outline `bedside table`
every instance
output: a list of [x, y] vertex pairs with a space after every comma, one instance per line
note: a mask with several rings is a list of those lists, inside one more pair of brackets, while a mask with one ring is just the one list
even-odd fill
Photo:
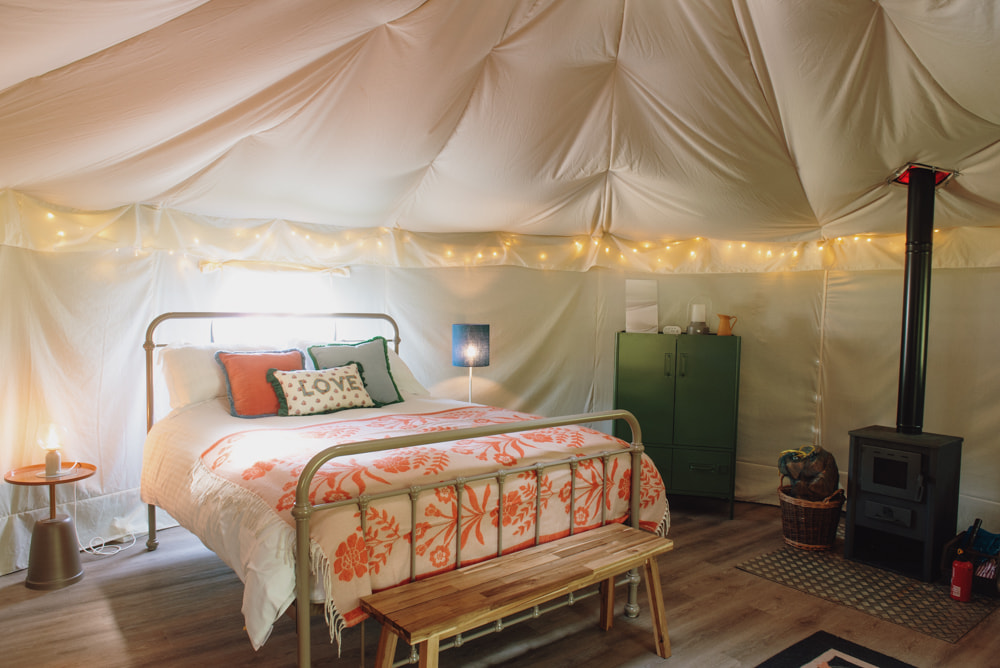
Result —
[[54, 477], [44, 477], [45, 464], [31, 465], [11, 470], [5, 474], [4, 479], [8, 483], [28, 486], [49, 485], [50, 518], [37, 521], [33, 529], [29, 557], [29, 564], [25, 584], [28, 588], [48, 590], [62, 588], [78, 581], [84, 576], [80, 560], [78, 540], [72, 518], [68, 515], [56, 513], [55, 485], [75, 482], [90, 477], [96, 472], [96, 465], [80, 462], [65, 464], [63, 468], [70, 472]]

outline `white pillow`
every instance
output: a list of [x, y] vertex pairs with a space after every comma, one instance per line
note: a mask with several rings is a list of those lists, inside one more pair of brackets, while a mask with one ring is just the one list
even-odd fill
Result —
[[227, 394], [226, 380], [222, 369], [215, 360], [215, 354], [220, 350], [239, 352], [272, 350], [269, 346], [211, 343], [209, 344], [171, 344], [160, 349], [159, 360], [169, 399], [169, 405], [172, 410]]

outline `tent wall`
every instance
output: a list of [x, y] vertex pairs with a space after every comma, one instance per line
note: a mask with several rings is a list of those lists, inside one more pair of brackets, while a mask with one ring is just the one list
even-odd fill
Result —
[[[0, 469], [42, 461], [35, 439], [40, 424], [52, 420], [66, 428], [66, 457], [97, 463], [99, 473], [87, 480], [58, 488], [59, 511], [74, 514], [82, 543], [145, 529], [138, 489], [144, 421], [142, 339], [149, 320], [160, 312], [175, 310], [369, 310], [390, 312], [400, 323], [403, 340], [401, 351], [419, 379], [436, 393], [463, 399], [467, 393], [467, 370], [450, 365], [450, 324], [458, 322], [491, 323], [491, 365], [473, 371], [473, 400], [550, 416], [612, 406], [614, 333], [625, 326], [625, 279], [646, 278], [657, 282], [659, 325], [683, 324], [687, 301], [696, 294], [709, 296], [714, 312], [738, 315], [743, 348], [737, 479], [737, 497], [774, 504], [779, 450], [806, 443], [823, 444], [847, 470], [847, 430], [874, 424], [894, 425], [902, 294], [901, 269], [659, 275], [597, 268], [586, 272], [545, 271], [515, 267], [409, 269], [368, 266], [352, 268], [348, 276], [317, 272], [268, 272], [230, 267], [205, 272], [196, 260], [182, 254], [104, 251], [53, 253], [3, 246], [0, 250], [0, 329], [0, 364], [4, 370], [0, 408]], [[1000, 290], [1000, 269], [934, 269], [925, 431], [964, 436], [959, 525], [981, 516], [990, 530], [1000, 526], [1000, 458], [998, 454], [1000, 373], [992, 334], [1000, 329], [1000, 314], [990, 301]], [[26, 567], [31, 525], [47, 513], [47, 490], [0, 484], [0, 573]]]

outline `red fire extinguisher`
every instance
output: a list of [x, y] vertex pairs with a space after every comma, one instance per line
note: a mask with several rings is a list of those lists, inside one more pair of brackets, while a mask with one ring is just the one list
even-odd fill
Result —
[[951, 588], [950, 595], [954, 600], [966, 602], [971, 600], [971, 595], [973, 572], [973, 566], [971, 561], [960, 558], [953, 560], [952, 571]]
[[965, 548], [972, 548], [975, 538], [981, 525], [981, 519], [976, 518], [973, 525], [963, 538], [962, 546], [957, 551], [957, 556], [952, 565], [951, 591], [949, 596], [956, 600], [966, 602], [971, 600], [973, 575], [973, 563], [965, 553]]

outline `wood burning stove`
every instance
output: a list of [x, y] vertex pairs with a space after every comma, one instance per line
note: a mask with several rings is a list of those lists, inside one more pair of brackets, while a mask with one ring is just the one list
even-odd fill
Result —
[[927, 581], [937, 579], [944, 544], [956, 535], [959, 478], [962, 438], [933, 434], [903, 434], [889, 427], [874, 426], [849, 432], [851, 439], [847, 514], [845, 528], [845, 556]]
[[874, 426], [851, 431], [850, 457], [845, 528], [845, 556], [929, 581], [938, 578], [943, 547], [956, 533], [962, 438], [922, 432], [925, 382], [933, 225], [934, 190], [947, 172], [923, 166], [910, 166], [905, 175], [908, 191], [908, 204], [904, 302], [896, 428]]

